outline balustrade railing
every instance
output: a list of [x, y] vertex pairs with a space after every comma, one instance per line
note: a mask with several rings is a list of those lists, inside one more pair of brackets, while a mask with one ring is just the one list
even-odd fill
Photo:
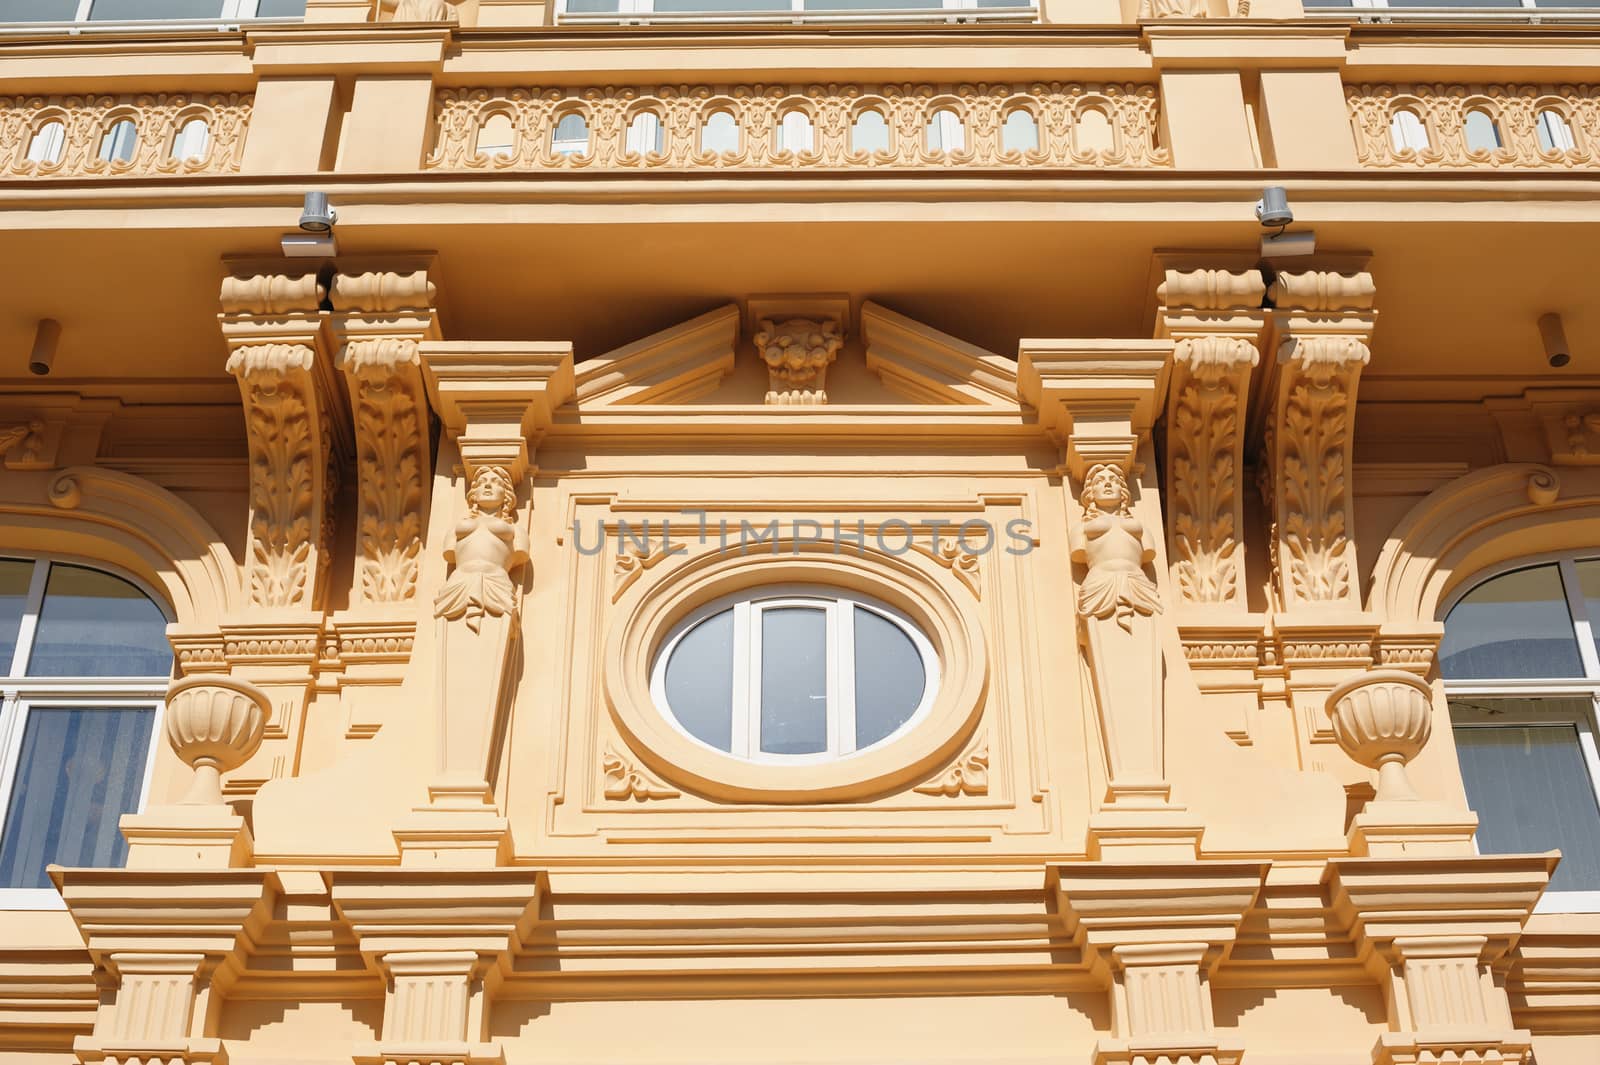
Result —
[[1170, 167], [1170, 154], [1158, 141], [1158, 93], [1152, 85], [1035, 83], [953, 85], [674, 86], [661, 88], [525, 89], [459, 89], [437, 94], [435, 145], [424, 166], [439, 170], [587, 170], [997, 167]]
[[1470, 168], [1475, 167], [1534, 168], [1575, 168], [1600, 166], [1600, 88], [1581, 85], [1381, 84], [1349, 86], [1346, 91], [1359, 162], [1376, 167]]
[[253, 100], [250, 94], [147, 94], [114, 96], [86, 95], [0, 97], [0, 176], [85, 176], [232, 173], [239, 171]]

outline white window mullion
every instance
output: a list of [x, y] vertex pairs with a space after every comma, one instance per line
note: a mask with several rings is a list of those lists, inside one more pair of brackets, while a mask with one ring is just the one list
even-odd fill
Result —
[[733, 707], [730, 745], [735, 756], [749, 759], [759, 747], [759, 727], [760, 705], [759, 699], [760, 665], [759, 612], [748, 602], [735, 604], [733, 631], [733, 675], [732, 690]]
[[0, 837], [2, 839], [20, 757], [20, 748], [25, 728], [28, 704], [14, 693], [8, 693], [3, 703], [3, 726], [0, 730]]
[[37, 560], [32, 574], [23, 615], [19, 626], [13, 658], [10, 664], [10, 676], [21, 677], [25, 672], [31, 651], [48, 575], [49, 563], [44, 560]]
[[856, 748], [855, 672], [853, 626], [854, 617], [853, 604], [847, 600], [836, 600], [829, 605], [830, 621], [828, 626], [829, 648], [828, 695], [830, 752], [836, 756], [853, 753]]
[[88, 21], [93, 3], [93, 0], [79, 0], [75, 17], [75, 21], [81, 22]]
[[1579, 650], [1586, 677], [1592, 680], [1600, 680], [1600, 656], [1596, 650], [1593, 627], [1582, 592], [1575, 561], [1571, 558], [1564, 558], [1559, 561], [1559, 570], [1569, 609], [1575, 627]]

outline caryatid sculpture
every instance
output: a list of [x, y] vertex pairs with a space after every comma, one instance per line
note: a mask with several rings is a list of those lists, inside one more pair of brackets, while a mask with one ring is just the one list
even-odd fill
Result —
[[1085, 566], [1078, 603], [1090, 656], [1107, 753], [1108, 807], [1165, 806], [1169, 792], [1164, 776], [1161, 652], [1153, 618], [1162, 608], [1158, 587], [1145, 568], [1156, 558], [1153, 541], [1132, 510], [1132, 495], [1125, 472], [1112, 463], [1097, 463], [1086, 470], [1080, 495], [1081, 522], [1074, 538], [1073, 559]]
[[511, 474], [500, 466], [482, 465], [474, 473], [467, 491], [468, 514], [455, 524], [444, 558], [454, 566], [435, 597], [435, 615], [440, 625], [439, 774], [430, 790], [434, 804], [486, 806], [492, 802], [491, 776], [506, 702], [502, 692], [518, 626], [519, 596], [515, 575], [528, 561], [527, 533], [517, 524], [516, 490]]

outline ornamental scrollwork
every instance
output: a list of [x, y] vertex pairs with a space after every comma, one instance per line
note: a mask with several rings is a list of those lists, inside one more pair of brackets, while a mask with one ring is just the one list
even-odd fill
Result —
[[1600, 91], [1594, 85], [1420, 84], [1348, 85], [1346, 95], [1359, 163], [1375, 167], [1450, 168], [1454, 167], [1561, 168], [1593, 167], [1600, 163]]
[[[0, 97], [0, 174], [25, 177], [148, 175], [239, 172], [254, 99], [253, 94], [225, 93], [205, 94], [175, 93], [171, 94], [32, 96]], [[59, 143], [52, 151], [49, 141], [59, 132]], [[35, 151], [35, 140], [46, 138]]]
[[953, 798], [963, 795], [983, 796], [989, 791], [989, 750], [986, 738], [972, 748], [941, 774], [929, 781], [912, 789], [918, 793]]
[[426, 412], [419, 400], [420, 361], [415, 340], [392, 337], [349, 341], [344, 350], [341, 364], [351, 382], [360, 484], [358, 525], [359, 573], [362, 597], [367, 602], [391, 602], [411, 599], [415, 594], [421, 547]]
[[682, 793], [647, 773], [630, 759], [619, 753], [612, 747], [607, 747], [602, 759], [602, 772], [604, 779], [602, 793], [606, 799], [614, 801], [634, 801], [641, 802], [674, 798]]
[[[456, 170], [855, 169], [951, 167], [1171, 167], [1170, 152], [1158, 143], [1159, 93], [1153, 84], [1078, 84], [1055, 82], [953, 85], [895, 84], [684, 85], [655, 87], [446, 89], [436, 94], [434, 150], [424, 163], [426, 169]], [[557, 126], [570, 115], [582, 119], [583, 140], [556, 139]], [[713, 119], [733, 133], [728, 142], [708, 142], [704, 135]], [[926, 133], [936, 116], [947, 136], [933, 144]]]

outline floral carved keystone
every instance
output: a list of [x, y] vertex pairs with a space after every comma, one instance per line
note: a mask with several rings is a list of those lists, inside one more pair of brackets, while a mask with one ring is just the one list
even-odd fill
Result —
[[827, 369], [836, 358], [844, 340], [842, 325], [836, 321], [807, 318], [761, 319], [753, 339], [759, 354], [769, 369], [769, 390], [766, 395], [766, 404], [795, 405], [821, 404], [826, 402], [825, 382]]

